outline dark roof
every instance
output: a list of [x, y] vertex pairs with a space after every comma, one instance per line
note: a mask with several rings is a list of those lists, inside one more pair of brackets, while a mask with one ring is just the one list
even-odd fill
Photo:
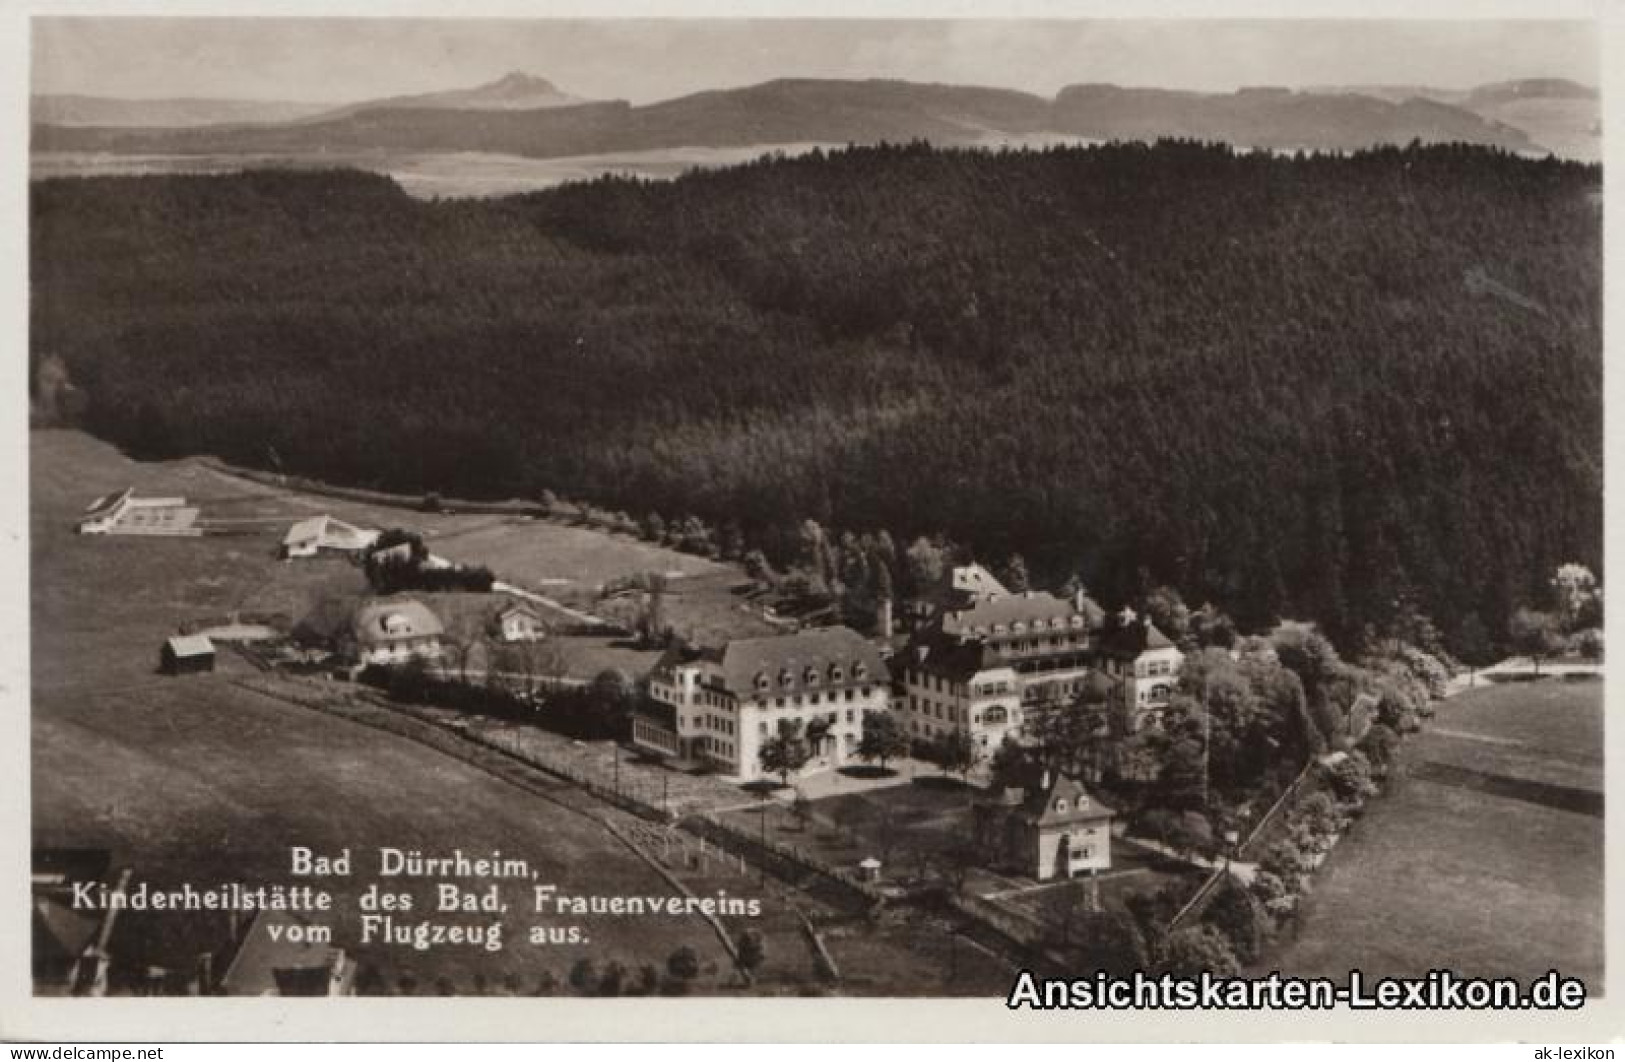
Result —
[[917, 631], [906, 647], [891, 659], [893, 670], [899, 674], [906, 669], [923, 670], [954, 682], [967, 682], [979, 672], [1009, 666], [1009, 662], [1000, 658], [991, 650], [986, 639], [976, 636], [961, 637], [933, 625]]
[[1080, 781], [1066, 774], [1056, 774], [1047, 789], [1041, 785], [1030, 791], [1022, 816], [1034, 825], [1043, 826], [1089, 821], [1112, 817], [1115, 811], [1092, 796]]
[[1030, 591], [1022, 594], [979, 600], [963, 608], [944, 611], [939, 620], [940, 627], [949, 632], [973, 632], [996, 638], [1012, 635], [1014, 624], [1019, 623], [1028, 628], [1038, 621], [1044, 622], [1047, 630], [1055, 620], [1063, 621], [1063, 627], [1070, 627], [1072, 618], [1080, 615], [1072, 603], [1041, 591]]
[[1134, 657], [1148, 651], [1175, 648], [1175, 644], [1148, 620], [1132, 621], [1123, 625], [1104, 628], [1100, 634], [1100, 646], [1103, 651], [1116, 656]]
[[721, 651], [719, 662], [725, 689], [741, 698], [759, 696], [758, 676], [767, 678], [766, 691], [775, 695], [834, 686], [888, 681], [888, 672], [877, 647], [846, 626], [805, 630], [798, 633], [730, 641]]

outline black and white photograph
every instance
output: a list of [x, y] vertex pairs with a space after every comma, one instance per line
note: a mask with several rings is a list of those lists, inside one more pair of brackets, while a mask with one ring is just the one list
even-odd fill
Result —
[[[1218, 985], [1189, 1008], [1281, 1008], [1284, 979], [1342, 1004], [1449, 1011], [1469, 1038], [1475, 1011], [1592, 1009], [1605, 994], [1603, 33], [1598, 19], [1429, 16], [1403, 17], [1042, 17], [926, 12], [917, 17], [520, 15], [35, 13], [28, 18], [24, 291], [13, 361], [28, 390], [15, 435], [28, 589], [15, 591], [27, 688], [5, 691], [26, 726], [27, 811], [8, 834], [12, 876], [29, 871], [31, 997], [91, 1011], [95, 999], [297, 996], [536, 999], [600, 1015], [606, 998], [655, 997], [673, 1025], [715, 1003], [954, 1000], [962, 1016], [1157, 1008], [1156, 1039], [1192, 1040], [1177, 993]], [[945, 1036], [922, 1021], [875, 1036]]]

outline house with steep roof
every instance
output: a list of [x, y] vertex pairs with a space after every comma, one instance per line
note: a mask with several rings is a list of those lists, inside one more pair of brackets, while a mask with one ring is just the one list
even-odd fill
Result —
[[1079, 780], [1059, 772], [1052, 778], [1047, 774], [1026, 796], [1021, 806], [1011, 817], [1015, 859], [1038, 881], [1097, 873], [1111, 867], [1111, 824], [1116, 812], [1091, 795]]
[[751, 639], [736, 639], [719, 648], [674, 648], [665, 654], [650, 673], [648, 688], [651, 703], [633, 717], [633, 742], [647, 750], [683, 760], [701, 760], [736, 782], [762, 778], [761, 747], [787, 720], [809, 737], [813, 755], [804, 772], [832, 769], [854, 760], [861, 738], [864, 715], [889, 709], [889, 674], [876, 646], [848, 627], [830, 627]]
[[412, 598], [385, 598], [367, 602], [356, 611], [352, 623], [355, 656], [360, 663], [383, 665], [401, 663], [413, 658], [428, 660], [438, 659], [442, 651], [443, 624], [427, 606]]
[[358, 556], [376, 541], [380, 531], [363, 529], [325, 514], [296, 522], [285, 535], [281, 547], [281, 554], [286, 559], [314, 557], [324, 552]]
[[343, 949], [333, 946], [301, 916], [287, 912], [260, 911], [244, 935], [219, 985], [222, 994], [236, 996], [344, 996], [354, 994], [356, 965]]

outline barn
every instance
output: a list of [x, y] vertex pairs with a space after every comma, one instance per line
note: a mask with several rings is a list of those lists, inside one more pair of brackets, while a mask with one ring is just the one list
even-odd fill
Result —
[[175, 675], [213, 671], [215, 664], [216, 655], [214, 646], [208, 637], [200, 635], [180, 635], [169, 638], [164, 644], [160, 653], [160, 669], [164, 674]]

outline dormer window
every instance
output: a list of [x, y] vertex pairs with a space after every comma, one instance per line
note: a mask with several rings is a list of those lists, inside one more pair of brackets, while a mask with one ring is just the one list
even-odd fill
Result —
[[844, 680], [844, 672], [839, 664], [832, 664], [830, 668], [830, 681], [838, 683]]
[[816, 685], [818, 681], [818, 673], [816, 669], [809, 666], [804, 670], [804, 681], [809, 685]]
[[1026, 625], [1020, 621], [1016, 621], [1011, 628], [1012, 632], [1018, 634], [1023, 633], [1026, 629]]
[[1084, 624], [1084, 618], [1080, 615], [1073, 615], [1070, 622], [1073, 628], [1081, 628]]
[[1063, 813], [1068, 810], [1068, 803], [1066, 799], [1062, 798], [1055, 801], [1055, 810], [1058, 812]]
[[853, 666], [853, 673], [854, 677], [860, 680], [865, 679], [868, 675], [868, 669], [865, 663], [859, 662]]
[[780, 671], [779, 680], [781, 686], [787, 688], [791, 686], [793, 682], [793, 674], [787, 669]]
[[769, 688], [770, 684], [770, 680], [765, 672], [759, 672], [755, 677], [755, 687], [759, 690], [765, 690]]

